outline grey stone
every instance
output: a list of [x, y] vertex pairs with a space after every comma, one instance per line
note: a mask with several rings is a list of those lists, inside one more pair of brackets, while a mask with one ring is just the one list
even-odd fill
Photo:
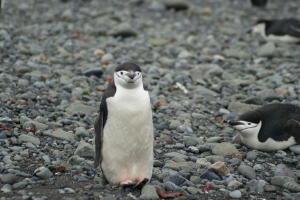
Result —
[[166, 9], [165, 5], [158, 1], [152, 1], [149, 6], [149, 9], [155, 11], [162, 11]]
[[250, 54], [240, 49], [226, 49], [224, 52], [225, 56], [228, 57], [240, 59], [248, 59], [250, 58]]
[[80, 138], [88, 137], [89, 135], [88, 131], [83, 127], [77, 127], [75, 130], [75, 136], [79, 137]]
[[133, 30], [133, 29], [130, 24], [126, 23], [122, 23], [118, 25], [113, 28], [109, 34], [115, 37], [122, 37], [124, 38], [129, 37], [133, 37], [137, 36], [137, 32]]
[[22, 181], [18, 182], [12, 185], [12, 188], [15, 189], [21, 189], [25, 188], [28, 184], [28, 182], [26, 181]]
[[71, 156], [68, 161], [69, 164], [74, 165], [79, 165], [83, 162], [85, 162], [85, 159], [78, 156], [79, 155], [73, 155], [75, 156]]
[[243, 164], [241, 164], [238, 168], [238, 172], [244, 176], [250, 179], [254, 179], [256, 178], [256, 174], [255, 170], [251, 167], [247, 165]]
[[44, 167], [41, 167], [37, 168], [34, 172], [34, 174], [38, 177], [43, 179], [47, 179], [53, 176], [53, 174], [48, 168]]
[[160, 199], [156, 191], [156, 188], [152, 185], [147, 185], [149, 184], [145, 185], [142, 189], [140, 199], [145, 200], [155, 200]]
[[12, 186], [9, 184], [4, 184], [1, 189], [2, 192], [4, 193], [8, 193], [12, 192]]
[[93, 114], [92, 113], [97, 111], [97, 109], [93, 107], [86, 105], [83, 104], [78, 102], [77, 102], [70, 104], [70, 105], [66, 110], [66, 112], [72, 115], [78, 113], [83, 113], [87, 115]]
[[164, 0], [163, 2], [167, 10], [168, 9], [175, 9], [173, 10], [178, 11], [187, 10], [189, 8], [189, 4], [187, 4], [187, 2], [183, 0]]
[[74, 153], [74, 155], [77, 155], [84, 158], [94, 158], [95, 153], [94, 148], [91, 144], [87, 143], [83, 140], [78, 144], [78, 145]]
[[102, 62], [111, 62], [114, 58], [112, 54], [108, 53], [104, 55], [103, 56], [101, 59]]
[[219, 143], [215, 145], [212, 149], [212, 153], [216, 155], [227, 156], [233, 155], [234, 154], [238, 154], [239, 152], [233, 144], [225, 142], [221, 143]]
[[196, 146], [204, 141], [200, 140], [202, 139], [192, 136], [184, 136], [183, 138], [183, 142], [185, 145], [186, 146]]
[[173, 158], [171, 159], [177, 162], [185, 161], [185, 160], [189, 157], [185, 155], [177, 152], [168, 152], [170, 153], [166, 153], [165, 156], [169, 158]]
[[72, 142], [75, 141], [75, 137], [73, 133], [69, 132], [67, 132], [61, 129], [56, 129], [58, 130], [48, 130], [43, 132], [43, 135], [49, 136], [57, 139], [64, 140]]
[[300, 145], [293, 145], [295, 146], [291, 146], [290, 145], [289, 150], [297, 154], [300, 154]]
[[40, 145], [40, 141], [39, 138], [38, 138], [34, 136], [29, 135], [21, 134], [18, 139], [20, 143], [24, 143], [28, 142], [36, 145]]
[[264, 187], [266, 184], [267, 183], [263, 180], [252, 180], [248, 182], [246, 187], [247, 187], [250, 192], [261, 193], [265, 192], [264, 191]]
[[231, 102], [228, 107], [228, 110], [237, 114], [242, 114], [246, 112], [254, 110], [260, 107], [261, 106], [251, 104], [247, 104], [238, 102]]
[[238, 199], [242, 197], [242, 194], [240, 190], [235, 190], [231, 192], [230, 191], [229, 195], [231, 198], [235, 198]]
[[256, 159], [257, 157], [257, 153], [254, 151], [249, 151], [248, 153], [247, 151], [246, 158], [247, 160], [251, 161]]
[[29, 121], [25, 121], [22, 125], [24, 129], [29, 128], [33, 128], [38, 131], [42, 131], [47, 129], [48, 127], [48, 125], [46, 125], [37, 121], [33, 120], [27, 120]]
[[4, 174], [0, 176], [0, 181], [4, 184], [11, 184], [15, 183], [18, 179], [18, 177], [14, 174]]
[[295, 181], [294, 178], [286, 176], [275, 176], [271, 178], [271, 184], [279, 186], [283, 186], [285, 183], [289, 182], [293, 182]]
[[276, 50], [276, 48], [274, 44], [275, 43], [269, 42], [260, 47], [257, 51], [257, 55], [263, 57], [271, 57], [275, 56]]
[[103, 73], [103, 69], [99, 67], [95, 68], [91, 68], [84, 71], [83, 74], [86, 76], [91, 76], [93, 75], [99, 78], [101, 78]]
[[228, 185], [227, 185], [229, 189], [237, 189], [243, 185], [244, 184], [236, 180], [233, 180], [229, 182]]
[[296, 174], [284, 164], [278, 164], [276, 167], [276, 168], [274, 172], [274, 176], [287, 176], [292, 178], [296, 178]]

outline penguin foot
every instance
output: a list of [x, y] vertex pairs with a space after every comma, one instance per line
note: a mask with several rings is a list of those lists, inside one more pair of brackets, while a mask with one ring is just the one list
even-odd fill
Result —
[[122, 187], [130, 187], [136, 185], [136, 182], [133, 181], [129, 179], [127, 179], [122, 181], [118, 184]]

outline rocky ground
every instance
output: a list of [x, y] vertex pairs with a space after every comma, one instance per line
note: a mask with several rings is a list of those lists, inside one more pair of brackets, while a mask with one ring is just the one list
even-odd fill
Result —
[[[266, 43], [261, 37], [245, 34], [250, 26], [260, 17], [285, 17], [300, 16], [299, 0], [270, 1], [266, 9], [251, 8], [249, 1], [231, 0], [177, 0], [175, 4], [169, 1], [133, 0], [124, 1], [114, 0], [82, 0], [66, 1], [10, 0], [0, 15], [0, 170], [0, 199], [66, 200], [81, 199], [150, 199], [167, 198], [184, 199], [300, 199], [300, 164], [299, 147], [271, 153], [248, 149], [233, 138], [238, 134], [223, 121], [235, 118], [241, 113], [271, 102], [289, 102], [300, 104], [300, 90], [299, 45]], [[141, 190], [118, 188], [103, 184], [101, 173], [93, 169], [93, 125], [102, 93], [110, 79], [115, 66], [126, 61], [133, 61], [141, 65], [145, 74], [145, 82], [150, 90], [153, 106], [155, 133], [155, 160], [152, 181]]]

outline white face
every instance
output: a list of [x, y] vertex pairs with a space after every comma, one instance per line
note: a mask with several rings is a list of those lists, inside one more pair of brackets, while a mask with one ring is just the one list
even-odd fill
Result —
[[143, 85], [142, 78], [142, 73], [139, 71], [126, 71], [122, 70], [124, 71], [118, 71], [114, 73], [114, 81], [117, 87], [120, 86], [127, 89], [131, 89], [136, 88]]
[[252, 27], [252, 34], [259, 34], [264, 37], [266, 37], [265, 28], [265, 24], [263, 23], [259, 23], [261, 24], [258, 24]]
[[261, 127], [261, 121], [257, 124], [258, 123], [254, 123], [246, 121], [238, 120], [240, 121], [232, 122], [232, 125], [233, 127], [241, 132], [241, 136], [244, 137], [245, 137], [258, 134]]

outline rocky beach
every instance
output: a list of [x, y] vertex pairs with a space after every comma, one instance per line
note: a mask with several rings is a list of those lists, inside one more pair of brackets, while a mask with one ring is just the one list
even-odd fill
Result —
[[[250, 1], [230, 0], [99, 0], [9, 0], [0, 14], [0, 200], [110, 200], [201, 199], [220, 200], [224, 199], [283, 200], [300, 200], [300, 145], [273, 152], [265, 152], [251, 149], [240, 143], [237, 131], [227, 124], [226, 120], [235, 119], [241, 114], [272, 102], [287, 102], [300, 105], [300, 44], [293, 44], [268, 42], [259, 36], [246, 33], [258, 18], [285, 18], [300, 16], [299, 0], [269, 1], [266, 8], [251, 7]], [[141, 66], [144, 74], [144, 82], [150, 93], [153, 106], [153, 119], [155, 130], [155, 142], [154, 149], [155, 159], [152, 180], [141, 189], [121, 188], [105, 184], [100, 170], [93, 167], [94, 149], [94, 122], [98, 112], [101, 96], [112, 77], [115, 66], [128, 61], [133, 61]]]

